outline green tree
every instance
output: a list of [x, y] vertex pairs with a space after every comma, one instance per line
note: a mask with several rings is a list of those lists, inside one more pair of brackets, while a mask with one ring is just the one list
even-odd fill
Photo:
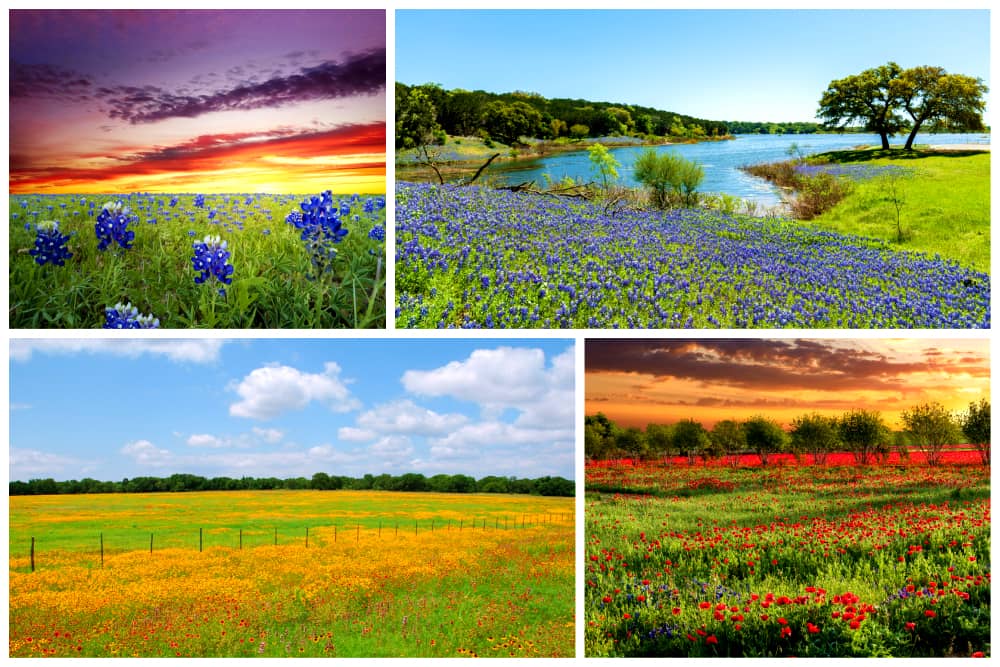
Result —
[[522, 136], [534, 137], [540, 135], [543, 131], [543, 121], [541, 113], [526, 102], [517, 101], [509, 103], [494, 100], [484, 108], [482, 121], [484, 126], [492, 138], [496, 139], [506, 144], [518, 143]]
[[592, 168], [598, 175], [602, 183], [602, 188], [606, 191], [609, 185], [609, 180], [616, 180], [618, 177], [617, 167], [621, 165], [608, 150], [604, 145], [595, 143], [588, 150], [590, 160]]
[[923, 450], [928, 464], [934, 466], [940, 464], [945, 445], [955, 443], [959, 437], [960, 428], [951, 413], [940, 404], [935, 402], [919, 405], [903, 412], [901, 418], [915, 446]]
[[840, 439], [846, 448], [851, 452], [857, 463], [866, 464], [875, 462], [878, 456], [888, 455], [890, 432], [878, 411], [869, 411], [861, 409], [857, 409], [845, 413], [838, 421], [838, 431]]
[[581, 140], [585, 138], [589, 135], [589, 127], [586, 125], [577, 123], [570, 126], [569, 131], [571, 137], [575, 140]]
[[710, 436], [716, 448], [727, 456], [729, 464], [734, 467], [739, 464], [741, 454], [747, 447], [746, 433], [738, 421], [730, 419], [718, 421], [712, 429]]
[[641, 430], [635, 427], [629, 427], [618, 432], [617, 443], [617, 447], [622, 453], [631, 458], [636, 459], [644, 459], [648, 457], [648, 451], [645, 433]]
[[598, 413], [594, 415], [586, 415], [585, 420], [585, 456], [594, 460], [614, 458], [617, 454], [619, 428], [602, 413]]
[[946, 125], [951, 131], [979, 131], [984, 128], [982, 115], [985, 107], [984, 96], [988, 89], [981, 79], [959, 74], [948, 74], [942, 67], [922, 66], [904, 70], [894, 82], [893, 90], [912, 122], [904, 148], [911, 151], [915, 137], [923, 124], [930, 121]]
[[991, 415], [991, 403], [985, 399], [981, 399], [978, 403], [970, 403], [968, 410], [960, 416], [961, 429], [967, 441], [975, 446], [981, 457], [983, 465], [990, 465]]
[[672, 430], [669, 425], [657, 424], [648, 424], [645, 431], [647, 444], [651, 456], [666, 458], [670, 456], [672, 452]]
[[843, 129], [850, 125], [862, 125], [866, 130], [879, 134], [883, 149], [889, 149], [889, 136], [903, 129], [904, 123], [899, 113], [899, 98], [897, 86], [894, 82], [902, 72], [902, 68], [892, 61], [885, 65], [866, 70], [861, 73], [832, 81], [822, 96], [817, 116], [823, 119], [826, 129]]
[[759, 415], [751, 418], [742, 424], [746, 439], [747, 446], [759, 456], [763, 466], [767, 466], [769, 455], [783, 451], [786, 440], [786, 434], [777, 422]]
[[825, 464], [828, 454], [837, 449], [840, 443], [836, 419], [815, 413], [811, 413], [794, 419], [790, 433], [792, 447], [798, 453], [805, 453], [812, 454], [815, 463], [821, 465]]
[[682, 455], [686, 455], [690, 462], [694, 462], [697, 456], [707, 456], [706, 452], [712, 445], [709, 435], [700, 422], [692, 419], [684, 419], [674, 424], [672, 428], [672, 447]]
[[402, 84], [396, 83], [396, 111], [395, 134], [396, 148], [411, 148], [432, 143], [436, 133], [440, 132], [441, 128], [437, 121], [437, 110], [427, 92], [419, 87], [410, 88]]

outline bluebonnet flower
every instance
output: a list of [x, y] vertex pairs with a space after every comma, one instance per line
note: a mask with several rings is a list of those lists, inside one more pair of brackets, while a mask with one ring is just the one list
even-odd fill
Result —
[[380, 242], [384, 242], [385, 238], [385, 225], [376, 225], [370, 230], [368, 235], [370, 239]]
[[192, 258], [194, 269], [201, 272], [200, 276], [195, 276], [195, 282], [199, 284], [204, 282], [210, 277], [214, 277], [221, 282], [228, 285], [232, 282], [231, 275], [235, 268], [227, 262], [231, 254], [227, 249], [227, 241], [221, 241], [219, 236], [212, 236], [208, 235], [201, 241], [197, 241], [193, 244], [194, 254]]
[[337, 254], [336, 245], [347, 235], [348, 230], [343, 228], [338, 209], [333, 201], [331, 191], [327, 190], [319, 196], [314, 196], [300, 204], [303, 213], [297, 215], [290, 213], [285, 220], [302, 230], [301, 238], [305, 243], [314, 265], [322, 272], [329, 270]]
[[36, 227], [37, 235], [35, 241], [35, 247], [28, 252], [40, 266], [50, 263], [60, 266], [64, 265], [66, 259], [72, 256], [65, 244], [72, 235], [64, 235], [60, 233], [58, 221], [42, 221]]
[[197, 208], [204, 208], [205, 202], [205, 196], [202, 194], [196, 194], [193, 202], [193, 206]]
[[104, 252], [111, 243], [116, 242], [124, 249], [130, 249], [136, 233], [127, 229], [130, 222], [129, 209], [119, 201], [115, 203], [107, 202], [102, 208], [95, 225], [95, 232], [99, 242], [98, 249]]
[[173, 196], [170, 201], [169, 205], [171, 206], [169, 207], [175, 207], [180, 199], [176, 196]]
[[124, 305], [119, 302], [113, 307], [106, 308], [105, 313], [106, 321], [102, 328], [109, 329], [146, 329], [159, 328], [160, 323], [158, 318], [154, 318], [152, 314], [145, 315], [141, 315], [138, 309], [133, 306], [130, 302]]

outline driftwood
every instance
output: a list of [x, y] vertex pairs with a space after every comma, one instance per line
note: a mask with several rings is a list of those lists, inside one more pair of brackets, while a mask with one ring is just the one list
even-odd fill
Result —
[[544, 190], [538, 189], [535, 185], [534, 181], [526, 181], [518, 184], [494, 187], [498, 190], [505, 190], [515, 192], [527, 192], [531, 194], [541, 195], [555, 197], [576, 198], [586, 200], [594, 198], [589, 189], [592, 183], [578, 184], [571, 186], [559, 188], [549, 188]]
[[501, 155], [500, 153], [495, 153], [481, 166], [479, 168], [474, 175], [468, 182], [470, 184], [476, 181], [482, 173], [489, 165], [492, 161]]
[[445, 181], [443, 176], [428, 152], [426, 144], [421, 144], [420, 148], [424, 156], [424, 161], [436, 174], [440, 184], [443, 185]]

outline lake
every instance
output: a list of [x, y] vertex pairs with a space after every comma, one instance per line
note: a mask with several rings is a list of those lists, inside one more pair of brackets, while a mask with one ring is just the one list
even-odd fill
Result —
[[[812, 154], [862, 145], [881, 145], [878, 135], [856, 134], [816, 134], [812, 135], [737, 135], [734, 140], [718, 141], [655, 147], [657, 151], [672, 151], [703, 166], [705, 175], [700, 192], [723, 193], [754, 201], [767, 208], [780, 203], [779, 190], [766, 181], [749, 175], [740, 170], [741, 166], [789, 159], [788, 149], [794, 142], [803, 154]], [[519, 160], [491, 167], [490, 172], [499, 183], [510, 184], [532, 181], [543, 184], [546, 173], [556, 182], [567, 176], [579, 181], [596, 181], [587, 150], [580, 150], [529, 160]], [[622, 165], [618, 168], [619, 183], [630, 186], [640, 185], [634, 180], [632, 165], [645, 147], [630, 147], [609, 148], [609, 151]], [[918, 134], [916, 144], [940, 144], [989, 143], [989, 134]], [[906, 136], [898, 136], [890, 143], [901, 146]]]

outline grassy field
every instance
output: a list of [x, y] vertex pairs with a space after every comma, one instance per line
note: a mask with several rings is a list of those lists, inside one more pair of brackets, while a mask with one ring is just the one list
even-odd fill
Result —
[[980, 467], [788, 467], [727, 469], [649, 464], [619, 467], [587, 466], [585, 610], [587, 656], [759, 657], [898, 656], [981, 656], [990, 652], [990, 518], [989, 469]]
[[897, 239], [896, 212], [886, 178], [878, 177], [855, 182], [849, 195], [836, 206], [809, 223], [824, 230], [883, 239], [901, 250], [913, 250], [941, 256], [982, 272], [990, 273], [990, 152], [934, 151], [921, 150], [909, 152], [898, 150], [841, 151], [824, 154], [816, 158], [835, 164], [896, 165], [906, 168], [908, 174], [897, 178], [898, 199], [902, 201], [899, 218], [905, 238], [901, 244]]
[[[574, 527], [572, 499], [495, 495], [457, 495], [338, 491], [270, 491], [17, 497], [10, 498], [10, 656], [281, 656], [344, 657], [572, 656], [574, 648]], [[30, 572], [30, 537], [35, 536], [35, 572]], [[102, 568], [99, 539], [103, 533], [104, 561]]]
[[[290, 213], [302, 213], [301, 202], [311, 199], [301, 195], [208, 195], [199, 200], [193, 195], [130, 194], [98, 196], [55, 195], [14, 196], [10, 198], [10, 299], [9, 322], [11, 328], [99, 328], [106, 323], [105, 312], [117, 304], [131, 303], [140, 313], [158, 319], [161, 328], [365, 328], [385, 326], [385, 197], [380, 195], [333, 197], [333, 205], [347, 234], [334, 246], [316, 245], [316, 249], [334, 248], [335, 259], [312, 252], [302, 236], [304, 230], [286, 221]], [[194, 281], [201, 273], [194, 268], [195, 244], [211, 235], [227, 245], [225, 264], [232, 267], [229, 285], [210, 274], [201, 284]], [[122, 235], [135, 235], [123, 244], [115, 237], [103, 251], [94, 226], [106, 203], [122, 202]], [[69, 254], [62, 265], [38, 262], [36, 240], [54, 222]]]

